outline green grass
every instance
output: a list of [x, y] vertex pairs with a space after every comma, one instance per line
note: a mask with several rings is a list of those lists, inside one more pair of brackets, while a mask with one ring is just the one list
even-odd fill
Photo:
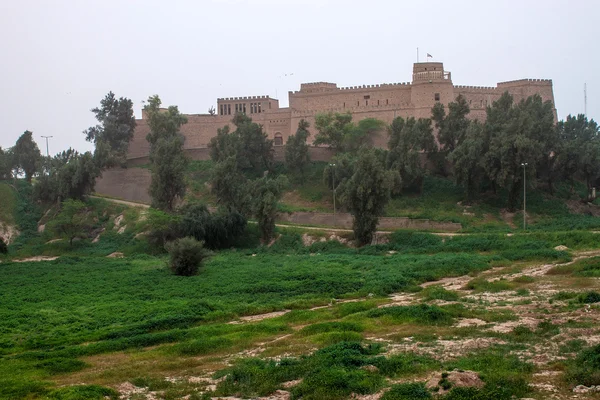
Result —
[[12, 187], [7, 183], [0, 182], [0, 222], [10, 225], [15, 225], [15, 213], [17, 201], [17, 195]]
[[422, 291], [421, 294], [426, 301], [434, 300], [455, 301], [459, 301], [459, 296], [457, 292], [448, 290], [439, 285], [433, 285], [429, 286]]
[[550, 270], [548, 272], [549, 275], [570, 275], [588, 277], [600, 277], [600, 257], [591, 257], [593, 258], [582, 259], [568, 265], [561, 265], [554, 267]]
[[[219, 396], [231, 395], [248, 397], [268, 395], [281, 386], [281, 383], [302, 378], [302, 383], [292, 388], [293, 398], [314, 399], [346, 399], [351, 393], [364, 394], [374, 393], [385, 385], [384, 377], [401, 377], [426, 372], [439, 367], [439, 363], [431, 358], [410, 353], [405, 353], [387, 357], [380, 356], [381, 347], [377, 345], [363, 345], [357, 342], [344, 341], [321, 349], [309, 356], [282, 360], [278, 363], [259, 359], [240, 360], [231, 368], [218, 372], [215, 377], [227, 376], [225, 380], [219, 384], [215, 394]], [[371, 370], [364, 368], [368, 366], [375, 367]]]
[[600, 384], [600, 344], [592, 347], [586, 348], [580, 351], [575, 358], [567, 362], [567, 367], [565, 373], [565, 378], [567, 382], [573, 386], [581, 385], [590, 386]]

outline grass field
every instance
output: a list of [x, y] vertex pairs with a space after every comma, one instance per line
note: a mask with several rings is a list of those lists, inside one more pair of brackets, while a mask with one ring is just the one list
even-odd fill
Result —
[[[23, 233], [0, 260], [0, 399], [115, 399], [205, 399], [222, 397], [293, 399], [455, 399], [572, 398], [576, 385], [600, 385], [600, 281], [600, 235], [592, 232], [596, 217], [575, 218], [556, 200], [531, 196], [537, 222], [527, 234], [508, 227], [499, 214], [491, 233], [478, 233], [485, 225], [465, 223], [473, 233], [448, 237], [420, 232], [396, 231], [382, 244], [355, 249], [329, 239], [332, 234], [292, 228], [279, 229], [280, 238], [270, 247], [259, 246], [256, 226], [249, 224], [246, 238], [231, 249], [213, 253], [197, 277], [176, 277], [166, 267], [166, 254], [136, 234], [149, 229], [142, 210], [91, 198], [88, 211], [95, 222], [92, 235], [71, 245], [55, 238], [51, 232], [37, 233], [37, 221], [48, 222], [54, 213], [28, 200], [28, 187], [18, 187], [20, 191], [0, 191], [10, 206], [1, 217], [18, 225]], [[430, 208], [434, 218], [460, 213], [453, 194], [444, 205], [420, 204], [416, 195], [391, 203], [398, 213]], [[315, 192], [295, 186], [304, 206], [326, 202]], [[477, 384], [462, 388], [451, 378], [465, 370]], [[200, 189], [204, 187], [208, 164], [200, 162], [194, 168]], [[483, 221], [494, 207], [483, 203], [470, 209]], [[59, 256], [56, 260], [16, 262], [34, 256]], [[311, 235], [316, 242], [306, 247], [302, 235]], [[424, 191], [435, 198], [435, 184]], [[582, 399], [594, 398], [592, 392], [578, 395]], [[105, 257], [119, 251], [125, 258]]]

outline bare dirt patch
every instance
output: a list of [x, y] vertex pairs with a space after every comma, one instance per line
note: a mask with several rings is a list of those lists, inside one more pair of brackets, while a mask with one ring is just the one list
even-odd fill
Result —
[[22, 259], [17, 259], [11, 261], [15, 262], [32, 262], [47, 261], [51, 261], [55, 260], [59, 258], [58, 256], [33, 256], [35, 257], [30, 257]]
[[0, 222], [0, 237], [7, 245], [12, 243], [16, 238], [19, 234], [19, 232], [16, 227], [11, 225]]
[[444, 380], [450, 383], [452, 387], [470, 387], [481, 388], [484, 386], [484, 382], [479, 377], [479, 373], [472, 371], [455, 371], [457, 370], [444, 373], [436, 373], [427, 381], [426, 386], [429, 389], [439, 388], [438, 394], [444, 394], [450, 390], [444, 390], [440, 385]]
[[240, 317], [238, 321], [233, 321], [229, 323], [231, 324], [237, 324], [247, 322], [256, 322], [261, 321], [266, 319], [275, 318], [286, 314], [292, 310], [282, 310], [284, 311], [279, 311], [262, 314], [253, 315]]

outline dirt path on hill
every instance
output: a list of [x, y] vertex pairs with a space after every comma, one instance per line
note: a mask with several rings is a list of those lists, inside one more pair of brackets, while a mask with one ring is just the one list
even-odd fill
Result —
[[133, 207], [150, 208], [150, 205], [144, 203], [140, 203], [123, 200], [116, 199], [97, 196], [95, 196], [91, 195], [90, 198], [100, 199], [119, 204], [127, 205], [128, 206]]
[[[285, 228], [298, 228], [302, 229], [320, 231], [324, 231], [334, 233], [350, 233], [354, 232], [350, 229], [340, 228], [334, 228], [325, 226], [321, 227], [299, 225], [285, 224], [274, 224], [278, 227]], [[97, 196], [88, 196], [91, 198], [100, 199], [119, 204], [135, 207], [150, 208], [150, 205], [144, 203], [140, 203], [116, 199]], [[464, 233], [448, 232], [431, 232], [432, 234], [440, 236], [450, 237], [460, 235], [465, 235]], [[376, 231], [375, 233], [379, 235], [389, 235], [394, 231]], [[249, 221], [249, 223], [257, 223], [254, 221]]]

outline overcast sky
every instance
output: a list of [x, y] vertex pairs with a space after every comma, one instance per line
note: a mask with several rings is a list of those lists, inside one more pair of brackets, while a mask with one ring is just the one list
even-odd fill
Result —
[[451, 72], [454, 84], [492, 86], [498, 82], [523, 78], [552, 78], [559, 118], [584, 111], [583, 88], [587, 81], [589, 118], [600, 119], [600, 49], [597, 41], [600, 36], [600, 2], [577, 0], [428, 1], [382, 0], [184, 0], [157, 1], [112, 0], [92, 1], [1, 0], [0, 5], [0, 147], [10, 147], [25, 130], [31, 130], [42, 151], [46, 149], [41, 135], [51, 135], [50, 154], [72, 146], [80, 151], [93, 148], [84, 139], [83, 130], [95, 123], [91, 110], [109, 91], [133, 99], [137, 118], [141, 116], [141, 101], [153, 94], [159, 94], [165, 105], [178, 105], [183, 113], [205, 113], [218, 97], [261, 95], [278, 96], [281, 105], [287, 105], [287, 90], [298, 90], [300, 82], [327, 81], [343, 86], [410, 81], [417, 46], [423, 62], [428, 52]]

